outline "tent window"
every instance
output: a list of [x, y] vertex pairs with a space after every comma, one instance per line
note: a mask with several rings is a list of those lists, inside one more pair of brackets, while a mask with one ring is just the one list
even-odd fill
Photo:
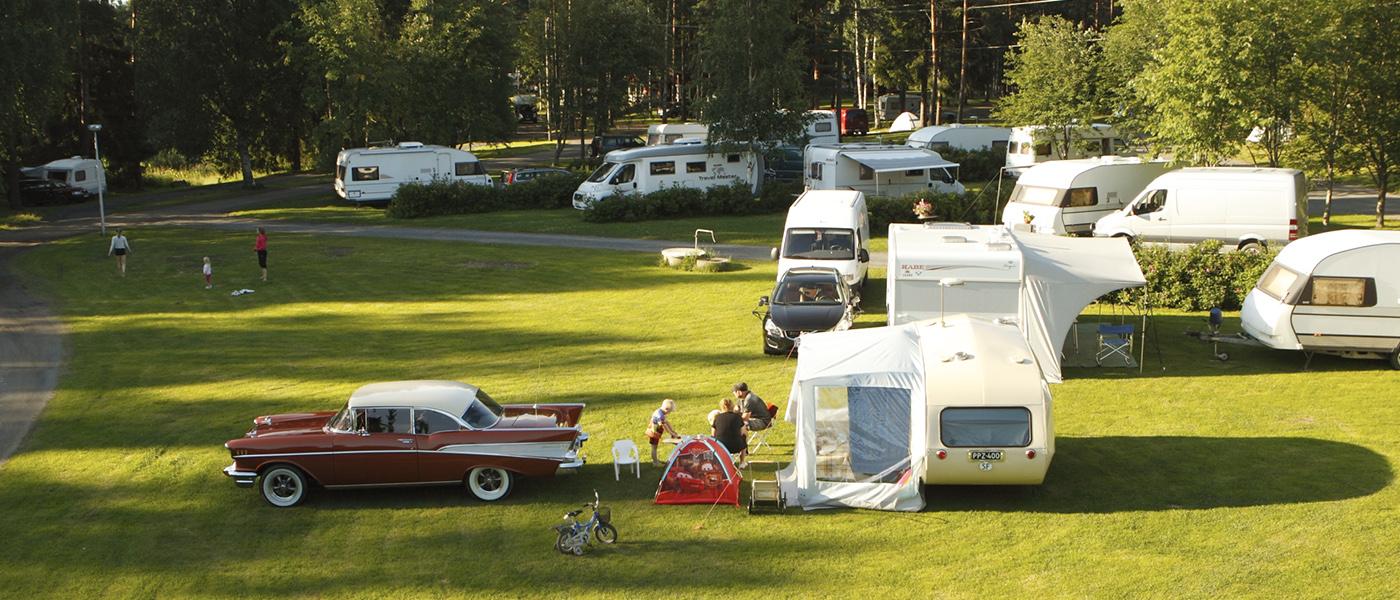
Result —
[[859, 168], [859, 180], [870, 180], [874, 178], [874, 170], [870, 167], [860, 163]]
[[1367, 307], [1376, 305], [1376, 295], [1374, 279], [1351, 277], [1329, 277], [1315, 276], [1309, 282], [1310, 291], [1302, 296], [1310, 301], [1299, 303], [1322, 306]]
[[1023, 407], [999, 407], [995, 408], [947, 408], [942, 411], [940, 417], [941, 442], [948, 448], [967, 447], [1025, 447], [1031, 444], [1031, 412]]
[[816, 391], [815, 434], [816, 477], [821, 481], [844, 482], [868, 481], [897, 482], [910, 465], [911, 439], [911, 390], [900, 388], [817, 386]]

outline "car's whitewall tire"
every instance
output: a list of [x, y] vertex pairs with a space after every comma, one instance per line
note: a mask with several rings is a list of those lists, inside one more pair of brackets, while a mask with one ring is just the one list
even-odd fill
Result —
[[496, 467], [478, 467], [471, 470], [466, 477], [468, 489], [477, 499], [488, 502], [499, 500], [507, 496], [513, 485], [513, 476], [509, 471]]
[[305, 475], [298, 469], [292, 466], [278, 465], [268, 469], [261, 475], [259, 485], [263, 498], [270, 504], [276, 507], [283, 508], [294, 507], [305, 499], [308, 487]]

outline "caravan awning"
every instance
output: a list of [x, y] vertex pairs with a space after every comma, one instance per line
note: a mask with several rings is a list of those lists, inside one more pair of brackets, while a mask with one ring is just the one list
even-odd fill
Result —
[[936, 153], [928, 150], [910, 148], [906, 150], [862, 151], [846, 152], [844, 155], [876, 172], [907, 171], [905, 170], [957, 167], [958, 164], [949, 162]]

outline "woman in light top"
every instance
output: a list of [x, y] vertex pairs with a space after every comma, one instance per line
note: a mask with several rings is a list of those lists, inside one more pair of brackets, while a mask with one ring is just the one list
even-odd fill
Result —
[[125, 277], [126, 265], [126, 257], [131, 251], [129, 242], [122, 229], [118, 228], [115, 235], [111, 239], [108, 256], [116, 256], [118, 270], [121, 276]]

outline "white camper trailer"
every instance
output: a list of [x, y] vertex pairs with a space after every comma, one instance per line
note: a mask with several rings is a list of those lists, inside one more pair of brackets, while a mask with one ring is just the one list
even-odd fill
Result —
[[700, 189], [739, 184], [745, 185], [755, 192], [763, 174], [760, 157], [748, 152], [724, 153], [713, 153], [702, 143], [683, 143], [611, 151], [605, 157], [605, 162], [582, 183], [574, 194], [572, 204], [575, 209], [584, 210], [594, 202], [609, 197], [648, 193], [670, 187], [682, 187]]
[[807, 189], [822, 190], [856, 190], [870, 195], [895, 197], [914, 192], [963, 193], [966, 188], [957, 180], [956, 171], [958, 165], [945, 160], [936, 152], [904, 146], [850, 143], [846, 144], [811, 144], [804, 151], [804, 161], [807, 166], [803, 181]]
[[990, 150], [1000, 153], [1006, 152], [1012, 129], [1007, 128], [975, 125], [951, 124], [926, 127], [919, 129], [911, 134], [906, 141], [907, 146], [938, 151], [953, 149], [969, 151]]
[[1100, 218], [1094, 226], [1093, 235], [1106, 237], [1119, 236], [1150, 242], [1191, 244], [1209, 239], [1219, 240], [1229, 247], [1245, 250], [1260, 250], [1266, 245], [1279, 247], [1307, 234], [1307, 181], [1302, 172], [1294, 169], [1219, 167], [1215, 168], [1191, 168], [1172, 171], [1157, 177], [1129, 205]]
[[804, 144], [819, 144], [838, 143], [840, 138], [840, 129], [835, 111], [829, 110], [811, 110], [804, 114], [810, 119], [807, 123], [804, 131], [806, 139]]
[[[1064, 135], [1044, 126], [1022, 126], [1011, 129], [1005, 164], [1007, 171], [1013, 175], [1020, 175], [1027, 168], [1036, 164], [1060, 159]], [[1132, 150], [1111, 125], [1096, 123], [1086, 127], [1075, 128], [1071, 133], [1073, 140], [1064, 159], [1072, 159], [1133, 154]]]
[[1060, 235], [1091, 235], [1096, 222], [1102, 217], [1122, 208], [1140, 193], [1156, 178], [1169, 170], [1166, 162], [1145, 162], [1138, 158], [1102, 157], [1090, 159], [1054, 161], [1038, 164], [1026, 170], [1018, 179], [1002, 215], [1002, 223], [1009, 225], [1029, 224], [1035, 232]]
[[708, 135], [708, 127], [700, 123], [667, 123], [650, 125], [647, 132], [646, 145], [651, 146], [671, 144], [683, 138], [693, 138], [706, 139]]
[[837, 270], [848, 285], [858, 288], [863, 286], [869, 267], [869, 245], [870, 237], [869, 218], [864, 195], [857, 191], [827, 190], [807, 190], [790, 207], [785, 222], [783, 240], [779, 255], [778, 280], [789, 269], [801, 267], [829, 267]]
[[1240, 324], [1247, 335], [1270, 348], [1339, 355], [1356, 358], [1388, 358], [1392, 368], [1400, 369], [1400, 231], [1341, 230], [1309, 236], [1285, 246], [1243, 302]]
[[[887, 324], [897, 325], [938, 317], [941, 312], [963, 313], [986, 318], [1015, 318], [1018, 310], [1021, 281], [1021, 253], [1006, 227], [931, 222], [924, 224], [890, 224], [888, 232], [886, 283]], [[939, 284], [951, 280], [957, 283], [951, 286]]]
[[786, 501], [809, 510], [837, 506], [913, 512], [924, 508], [923, 484], [1037, 485], [1043, 481], [1054, 453], [1050, 394], [1026, 342], [1015, 326], [957, 314], [941, 320], [886, 327], [803, 335], [786, 417], [797, 429], [793, 463], [777, 475]]
[[457, 149], [434, 145], [425, 145], [418, 142], [403, 142], [394, 147], [346, 149], [337, 154], [334, 190], [342, 198], [355, 203], [385, 202], [391, 199], [399, 186], [410, 183], [424, 183], [436, 180], [456, 181], [477, 185], [492, 185], [491, 178], [474, 154]]
[[98, 160], [84, 158], [79, 156], [52, 161], [39, 167], [24, 169], [24, 175], [56, 181], [77, 189], [90, 196], [94, 196], [107, 191], [107, 185], [104, 168]]

